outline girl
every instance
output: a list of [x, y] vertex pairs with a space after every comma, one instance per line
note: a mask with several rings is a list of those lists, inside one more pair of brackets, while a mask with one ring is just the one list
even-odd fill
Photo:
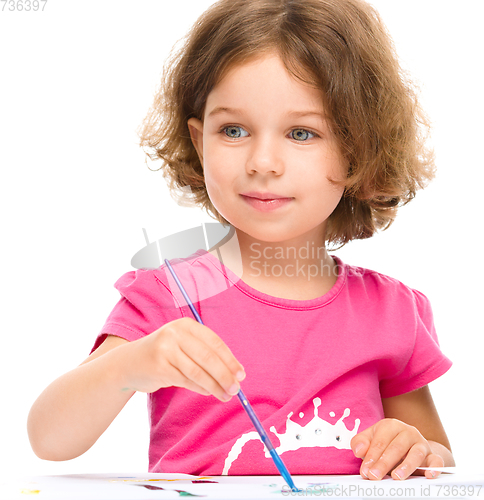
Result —
[[[219, 0], [198, 20], [169, 67], [141, 134], [141, 143], [162, 161], [172, 189], [178, 188], [232, 230], [216, 247], [172, 262], [207, 327], [196, 323], [164, 267], [128, 272], [115, 283], [122, 296], [98, 336], [91, 355], [80, 366], [53, 382], [31, 407], [28, 425], [32, 447], [40, 458], [63, 461], [81, 455], [95, 443], [136, 390], [148, 393], [151, 429], [150, 462], [151, 472], [183, 472], [197, 474], [274, 474], [278, 473], [235, 397], [241, 384], [291, 474], [359, 474], [372, 481], [388, 475], [402, 481], [422, 467], [454, 466], [450, 445], [426, 385], [447, 371], [452, 363], [439, 350], [429, 302], [424, 295], [385, 275], [349, 265], [328, 254], [327, 246], [370, 237], [393, 222], [398, 207], [410, 201], [433, 175], [432, 155], [425, 147], [420, 127], [426, 123], [410, 84], [403, 79], [388, 36], [376, 12], [361, 0]], [[428, 478], [439, 474], [425, 471]]]

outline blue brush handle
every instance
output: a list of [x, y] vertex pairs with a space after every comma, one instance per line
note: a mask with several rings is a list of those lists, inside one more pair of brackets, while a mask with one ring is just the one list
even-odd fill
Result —
[[243, 392], [240, 388], [237, 395], [252, 422], [259, 434], [262, 441], [267, 448], [278, 470], [289, 486], [294, 491], [299, 491], [296, 487], [288, 470], [274, 448], [270, 440], [261, 423]]
[[[295, 485], [288, 470], [277, 453], [262, 425], [246, 397], [240, 388], [237, 395], [254, 426], [259, 434], [262, 441], [267, 448], [277, 468], [284, 479], [293, 491], [300, 491]], [[200, 324], [204, 324], [188, 295], [171, 265], [166, 258], [164, 261], [170, 271], [186, 302], [196, 319]]]

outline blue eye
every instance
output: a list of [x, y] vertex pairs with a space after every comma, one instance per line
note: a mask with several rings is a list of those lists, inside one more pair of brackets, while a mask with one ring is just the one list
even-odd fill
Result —
[[222, 130], [225, 134], [227, 137], [235, 139], [236, 138], [244, 137], [248, 136], [248, 134], [242, 127], [236, 126], [227, 126], [229, 127], [224, 127]]
[[303, 129], [294, 129], [290, 134], [293, 139], [300, 142], [303, 142], [315, 136], [315, 135], [307, 130]]

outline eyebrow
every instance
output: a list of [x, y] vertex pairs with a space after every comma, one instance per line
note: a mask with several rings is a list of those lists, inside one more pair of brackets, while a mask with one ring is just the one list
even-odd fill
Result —
[[[286, 114], [290, 117], [299, 118], [309, 116], [316, 116], [326, 120], [325, 114], [315, 110], [306, 110], [302, 111], [293, 111]], [[211, 117], [215, 115], [224, 113], [237, 114], [241, 115], [245, 114], [243, 110], [239, 109], [219, 106], [215, 108], [209, 113], [208, 117]]]

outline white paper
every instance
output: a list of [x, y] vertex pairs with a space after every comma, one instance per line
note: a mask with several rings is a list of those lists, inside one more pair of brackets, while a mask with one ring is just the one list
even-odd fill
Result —
[[[365, 480], [358, 476], [293, 476], [296, 486], [303, 491], [296, 493], [291, 492], [281, 476], [192, 476], [184, 474], [119, 474], [96, 474], [28, 477], [16, 479], [4, 478], [0, 480], [0, 498], [11, 500], [23, 499], [58, 500], [141, 500], [173, 498], [233, 499], [238, 500], [314, 497], [329, 498], [484, 498], [484, 474], [471, 474], [457, 473], [450, 476], [442, 475], [435, 479], [427, 479], [422, 476], [412, 476], [404, 481], [395, 481], [388, 476], [380, 481]], [[215, 481], [198, 483], [192, 481]], [[187, 493], [198, 496], [187, 496]]]

